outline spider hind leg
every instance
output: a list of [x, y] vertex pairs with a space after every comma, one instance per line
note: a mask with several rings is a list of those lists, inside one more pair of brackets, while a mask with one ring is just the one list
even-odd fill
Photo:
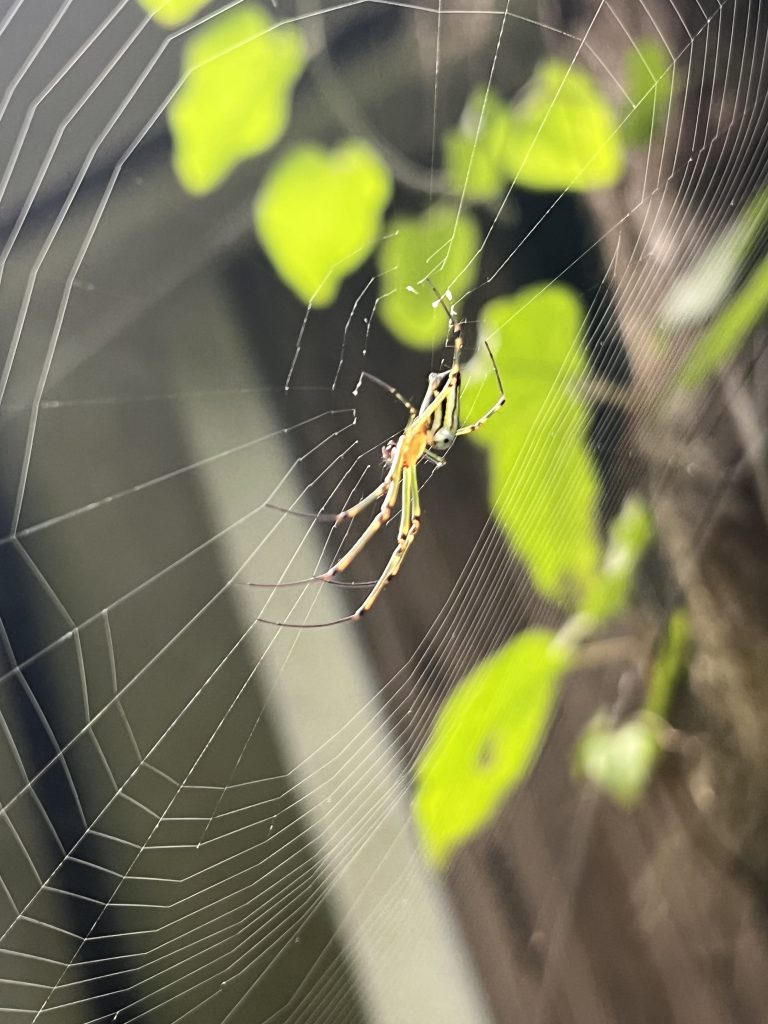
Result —
[[366, 599], [351, 618], [358, 620], [369, 611], [384, 589], [398, 573], [407, 553], [414, 541], [419, 530], [421, 513], [418, 489], [418, 482], [416, 466], [408, 466], [403, 471], [402, 504], [401, 519], [397, 546], [390, 558], [381, 576]]

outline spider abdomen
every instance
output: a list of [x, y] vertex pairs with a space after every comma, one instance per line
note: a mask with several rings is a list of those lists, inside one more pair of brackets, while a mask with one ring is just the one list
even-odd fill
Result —
[[426, 450], [429, 446], [429, 442], [427, 428], [414, 432], [411, 436], [406, 439], [403, 450], [403, 466], [408, 467], [415, 466], [423, 456]]

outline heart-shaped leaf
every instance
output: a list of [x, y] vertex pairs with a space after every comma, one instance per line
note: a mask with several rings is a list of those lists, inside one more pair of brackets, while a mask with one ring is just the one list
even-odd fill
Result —
[[306, 65], [306, 47], [302, 36], [294, 27], [276, 27], [268, 14], [259, 8], [243, 5], [215, 18], [193, 35], [184, 50], [182, 86], [169, 107], [168, 120], [173, 142], [173, 167], [180, 183], [189, 192], [196, 195], [208, 193], [220, 185], [239, 163], [269, 149], [283, 134], [289, 122], [293, 87]]
[[510, 113], [510, 127], [505, 159], [508, 172], [514, 183], [531, 189], [547, 191], [587, 191], [616, 185], [623, 173], [625, 164], [624, 147], [616, 116], [589, 73], [584, 70], [557, 60], [546, 60], [537, 67], [521, 100], [514, 105]]
[[436, 865], [444, 866], [455, 849], [474, 836], [493, 819], [509, 795], [522, 783], [541, 745], [552, 716], [559, 689], [558, 684], [572, 662], [573, 653], [558, 644], [551, 630], [531, 629], [513, 638], [505, 647], [479, 665], [456, 687], [440, 710], [428, 742], [416, 765], [415, 817], [427, 854]]
[[277, 162], [270, 172], [256, 199], [254, 213], [257, 236], [280, 276], [301, 300], [320, 306], [328, 306], [335, 300], [343, 280], [367, 259], [380, 240], [384, 212], [390, 201], [393, 187], [391, 173], [374, 149], [364, 140], [350, 139], [331, 151], [312, 145], [297, 147]]
[[507, 181], [504, 154], [509, 132], [509, 116], [504, 102], [492, 91], [476, 90], [469, 98], [457, 128], [446, 132], [443, 140], [445, 171], [449, 183], [456, 192], [480, 201], [494, 199], [504, 190]]
[[[598, 480], [587, 445], [591, 410], [579, 393], [588, 370], [581, 339], [585, 311], [579, 294], [567, 285], [537, 283], [488, 303], [481, 311], [480, 338], [489, 339], [509, 398], [504, 409], [470, 437], [488, 451], [492, 510], [516, 554], [523, 559], [539, 591], [569, 608], [576, 607], [597, 574], [601, 559], [597, 517]], [[466, 368], [462, 393], [462, 418], [465, 423], [479, 416], [495, 402], [499, 389], [483, 348]]]
[[458, 296], [470, 289], [477, 280], [480, 234], [474, 218], [463, 214], [457, 218], [455, 208], [446, 204], [437, 204], [418, 216], [394, 218], [388, 225], [387, 235], [378, 252], [377, 263], [383, 278], [381, 286], [383, 298], [377, 307], [383, 322], [398, 339], [414, 348], [427, 349], [446, 337], [448, 329], [445, 312], [438, 306], [434, 307], [434, 296], [428, 285], [417, 286], [429, 275], [439, 290], [449, 287]]

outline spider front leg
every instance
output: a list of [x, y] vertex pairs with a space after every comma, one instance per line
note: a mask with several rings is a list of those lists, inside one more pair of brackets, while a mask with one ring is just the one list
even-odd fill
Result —
[[497, 412], [503, 407], [506, 401], [506, 396], [502, 394], [492, 408], [475, 422], [460, 428], [456, 432], [456, 436], [462, 436], [473, 432], [480, 428]]
[[485, 345], [492, 363], [500, 393], [500, 396], [490, 410], [480, 417], [476, 422], [460, 428], [456, 432], [456, 436], [465, 435], [471, 433], [480, 428], [497, 412], [505, 405], [506, 397], [501, 377], [492, 351], [486, 340]]
[[367, 371], [363, 371], [361, 376], [367, 379], [389, 393], [408, 410], [409, 414], [414, 417], [418, 414], [415, 406], [391, 385]]

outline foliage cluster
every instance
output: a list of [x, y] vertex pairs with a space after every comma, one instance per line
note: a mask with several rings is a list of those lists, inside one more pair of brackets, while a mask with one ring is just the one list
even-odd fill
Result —
[[[639, 563], [654, 534], [650, 514], [640, 499], [630, 496], [604, 539], [600, 536], [598, 476], [588, 442], [591, 419], [584, 305], [578, 292], [563, 283], [542, 281], [488, 302], [480, 312], [479, 335], [490, 342], [512, 397], [505, 411], [472, 438], [487, 454], [492, 515], [539, 592], [563, 609], [565, 621], [560, 630], [530, 629], [516, 635], [458, 684], [442, 708], [416, 770], [415, 815], [432, 862], [445, 866], [453, 852], [490, 822], [510, 793], [521, 784], [544, 739], [564, 676], [577, 664], [580, 645], [627, 608]], [[444, 197], [415, 217], [388, 212], [394, 192], [394, 173], [369, 140], [352, 137], [331, 148], [300, 141], [278, 155], [267, 169], [254, 202], [254, 231], [281, 278], [302, 302], [322, 307], [333, 304], [346, 277], [374, 255], [381, 285], [377, 313], [401, 343], [427, 351], [445, 337], [445, 315], [419, 286], [429, 274], [462, 297], [478, 283], [482, 234], [478, 212], [484, 203], [497, 208], [514, 184], [545, 192], [586, 192], [619, 184], [634, 146], [647, 145], [662, 131], [674, 96], [674, 63], [660, 46], [649, 40], [627, 53], [622, 103], [604, 96], [587, 69], [550, 58], [538, 64], [522, 93], [510, 102], [488, 88], [470, 93], [461, 120], [442, 138]], [[297, 25], [277, 24], [261, 7], [243, 4], [194, 29], [187, 43], [179, 86], [167, 116], [174, 146], [173, 166], [181, 186], [197, 197], [213, 191], [242, 161], [267, 152], [284, 135], [290, 122], [293, 94], [309, 59], [309, 48]], [[658, 339], [681, 324], [701, 326], [702, 338], [682, 372], [682, 382], [696, 384], [723, 365], [768, 302], [768, 276], [764, 260], [738, 290], [735, 281], [768, 215], [764, 194], [671, 292], [659, 318]], [[574, 768], [627, 806], [641, 797], [660, 750], [662, 719], [687, 652], [687, 619], [682, 611], [672, 615], [652, 671], [645, 707], [618, 728], [605, 713], [593, 719], [574, 754]], [[467, 365], [462, 400], [467, 415], [491, 406], [497, 394], [482, 349]], [[164, 26], [182, 25], [203, 6], [198, 0], [138, 0]]]

